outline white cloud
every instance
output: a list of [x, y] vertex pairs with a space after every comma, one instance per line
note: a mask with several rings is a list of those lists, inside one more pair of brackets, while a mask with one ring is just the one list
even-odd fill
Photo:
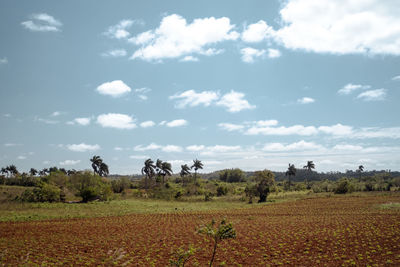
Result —
[[129, 157], [129, 158], [134, 159], [142, 159], [140, 160], [144, 159], [143, 160], [150, 158], [149, 156], [143, 155], [132, 155], [130, 156]]
[[354, 132], [354, 133], [346, 137], [362, 139], [371, 138], [382, 138], [399, 139], [400, 137], [400, 127], [382, 128], [374, 127], [371, 127], [367, 128], [362, 128]]
[[16, 158], [19, 160], [24, 160], [28, 157], [21, 155]]
[[167, 145], [163, 147], [162, 146], [162, 151], [169, 153], [174, 152], [182, 152], [182, 147], [174, 145]]
[[107, 31], [103, 33], [105, 35], [111, 38], [120, 39], [124, 39], [129, 37], [131, 35], [130, 34], [127, 30], [133, 25], [135, 21], [131, 20], [122, 20], [117, 24], [108, 28]]
[[184, 108], [187, 106], [193, 107], [201, 105], [206, 106], [210, 106], [213, 102], [219, 98], [219, 96], [217, 92], [209, 91], [204, 91], [199, 93], [195, 93], [197, 92], [193, 90], [190, 90], [183, 92], [180, 94], [176, 94], [172, 96], [169, 97], [169, 99], [179, 99], [176, 103], [175, 107], [180, 108]]
[[243, 129], [244, 127], [243, 125], [228, 123], [219, 123], [218, 125], [221, 129], [229, 131], [238, 131]]
[[323, 133], [329, 134], [337, 136], [348, 136], [352, 134], [353, 132], [353, 127], [349, 126], [343, 125], [339, 123], [339, 124], [334, 125], [330, 126], [322, 126], [318, 127], [318, 130]]
[[117, 151], [121, 151], [125, 150], [121, 147], [117, 147], [119, 146], [113, 148], [115, 149], [113, 150]]
[[91, 120], [92, 119], [87, 117], [84, 117], [80, 118], [76, 118], [75, 117], [74, 122], [83, 126], [86, 126], [90, 124]]
[[151, 121], [145, 121], [141, 123], [140, 122], [140, 127], [144, 128], [153, 127], [155, 124], [155, 122], [154, 122], [150, 120]]
[[294, 151], [315, 150], [319, 150], [323, 149], [323, 146], [316, 144], [313, 142], [307, 142], [303, 140], [301, 140], [301, 141], [285, 145], [286, 144], [278, 143], [273, 143], [265, 144], [263, 148], [264, 151], [272, 151], [276, 152], [289, 151]]
[[130, 92], [131, 90], [131, 88], [122, 81], [120, 80], [113, 80], [115, 81], [103, 83], [99, 86], [98, 86], [96, 90], [101, 94], [105, 95], [109, 95], [113, 97], [118, 97]]
[[141, 151], [156, 150], [161, 148], [161, 146], [154, 143], [149, 144], [148, 146], [138, 145], [134, 147], [134, 151]]
[[231, 92], [224, 95], [221, 98], [216, 104], [218, 106], [222, 106], [227, 108], [227, 111], [233, 113], [248, 109], [253, 109], [257, 106], [249, 104], [248, 100], [243, 99], [245, 96], [245, 94], [238, 92], [236, 92], [232, 90]]
[[61, 31], [61, 29], [62, 23], [54, 18], [54, 17], [45, 13], [42, 13], [38, 14], [32, 14], [30, 17], [31, 20], [25, 21], [20, 24], [25, 27], [27, 29], [32, 31], [45, 32], [56, 32]]
[[136, 125], [133, 118], [131, 116], [123, 114], [113, 113], [109, 113], [107, 114], [102, 114], [97, 117], [97, 123], [101, 125], [103, 127], [115, 128], [120, 129], [131, 129], [136, 128]]
[[338, 93], [343, 95], [347, 95], [353, 92], [354, 91], [359, 90], [363, 90], [368, 89], [371, 87], [368, 85], [363, 85], [348, 83], [350, 84], [347, 84], [342, 88], [338, 90]]
[[279, 58], [281, 56], [281, 52], [279, 50], [270, 48], [268, 50], [268, 57], [271, 58]]
[[242, 32], [241, 39], [246, 42], [251, 43], [255, 43], [260, 42], [268, 38], [268, 36], [274, 33], [274, 31], [272, 27], [268, 25], [265, 21], [261, 20], [256, 23], [252, 24], [251, 24]]
[[0, 65], [3, 64], [7, 64], [8, 62], [8, 60], [5, 56], [4, 58], [0, 58]]
[[81, 160], [66, 160], [58, 163], [63, 166], [68, 166], [75, 165], [81, 162]]
[[357, 97], [365, 101], [381, 101], [385, 99], [387, 90], [382, 88], [381, 89], [369, 90], [359, 94]]
[[22, 146], [22, 144], [12, 143], [5, 143], [4, 145], [5, 147], [9, 147]]
[[166, 58], [176, 58], [183, 57], [194, 54], [206, 54], [210, 46], [228, 40], [235, 40], [240, 36], [237, 32], [232, 30], [236, 27], [231, 24], [229, 18], [223, 17], [218, 19], [213, 17], [196, 19], [188, 25], [186, 19], [176, 14], [172, 14], [163, 18], [160, 25], [157, 29], [141, 33], [129, 40], [136, 45], [142, 45], [139, 49], [134, 52], [131, 59], [140, 59], [148, 61], [159, 61]]
[[395, 76], [391, 79], [394, 81], [400, 81], [400, 75], [396, 76]]
[[103, 55], [101, 56], [108, 57], [123, 57], [127, 55], [127, 51], [124, 49], [113, 49], [115, 50], [111, 50], [101, 54]]
[[257, 121], [251, 122], [257, 126], [262, 127], [275, 126], [279, 123], [278, 122], [277, 120], [261, 120]]
[[298, 103], [303, 104], [307, 104], [314, 103], [315, 101], [315, 99], [308, 97], [304, 97], [302, 98], [297, 100]]
[[189, 123], [186, 120], [182, 119], [176, 119], [178, 120], [174, 120], [167, 123], [166, 124], [167, 127], [179, 127], [187, 125]]
[[138, 97], [142, 100], [144, 101], [148, 99], [148, 96], [146, 94], [150, 92], [151, 90], [150, 88], [144, 87], [142, 88], [138, 88], [134, 90], [136, 94], [137, 93], [138, 93]]
[[58, 111], [56, 111], [52, 113], [51, 116], [53, 117], [60, 116], [62, 113]]
[[205, 146], [203, 145], [189, 145], [191, 146], [187, 146], [186, 149], [187, 150], [192, 152], [196, 152], [201, 151], [205, 149]]
[[183, 62], [196, 62], [200, 60], [196, 57], [192, 56], [186, 56], [180, 60]]
[[48, 124], [57, 124], [60, 122], [55, 120], [44, 119], [39, 117], [35, 117], [34, 120], [37, 121], [42, 122]]
[[87, 144], [83, 143], [79, 144], [75, 144], [67, 145], [67, 149], [76, 152], [83, 152], [92, 151], [96, 151], [100, 149], [100, 146], [98, 144], [92, 145]]
[[221, 153], [232, 152], [241, 150], [241, 146], [234, 146], [220, 145], [217, 145], [213, 146], [208, 146], [206, 147], [204, 152], [205, 154], [214, 153]]
[[313, 126], [293, 125], [295, 126], [284, 127], [286, 126], [274, 127], [261, 127], [255, 126], [251, 127], [245, 131], [246, 136], [247, 135], [260, 135], [258, 134], [267, 135], [298, 135], [307, 136], [314, 135], [318, 133], [318, 130]]
[[262, 49], [257, 49], [249, 47], [245, 47], [247, 48], [242, 48], [240, 51], [242, 55], [242, 61], [248, 63], [253, 63], [255, 60], [255, 58], [264, 57], [266, 53], [266, 50]]
[[400, 7], [400, 3], [396, 1], [382, 1], [378, 0], [358, 1], [336, 0], [338, 1], [324, 0], [315, 1], [309, 0], [288, 0], [280, 11], [281, 19], [284, 26], [271, 34], [275, 41], [282, 44], [289, 49], [301, 49], [318, 53], [351, 54], [357, 53], [364, 54], [385, 54], [400, 55], [400, 32], [399, 28], [400, 22], [399, 11]]
[[337, 150], [352, 151], [359, 151], [363, 149], [363, 147], [358, 145], [342, 144], [338, 144], [333, 147], [333, 150]]

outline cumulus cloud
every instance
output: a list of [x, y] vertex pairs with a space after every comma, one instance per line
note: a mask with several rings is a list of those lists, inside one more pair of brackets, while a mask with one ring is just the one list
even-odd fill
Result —
[[41, 13], [37, 14], [33, 14], [30, 16], [30, 20], [25, 21], [21, 23], [22, 26], [29, 30], [39, 32], [57, 32], [61, 31], [61, 29], [62, 23], [54, 18], [54, 17], [45, 13]]
[[394, 81], [400, 81], [400, 75], [396, 76], [395, 76], [391, 79]]
[[219, 94], [217, 92], [211, 91], [204, 91], [199, 93], [195, 93], [197, 92], [193, 90], [189, 90], [179, 94], [175, 94], [175, 95], [169, 97], [169, 99], [175, 99], [179, 100], [176, 103], [175, 107], [180, 108], [184, 108], [188, 106], [193, 107], [201, 105], [205, 106], [209, 106], [210, 105], [216, 100], [219, 98]]
[[199, 61], [199, 58], [192, 56], [186, 56], [182, 58], [181, 61], [184, 62], [195, 62]]
[[80, 118], [76, 118], [74, 119], [74, 123], [76, 123], [80, 125], [85, 126], [89, 125], [91, 121], [91, 118], [87, 117], [82, 117]]
[[231, 92], [224, 95], [221, 98], [216, 104], [218, 106], [222, 106], [226, 108], [228, 112], [235, 113], [244, 110], [249, 109], [253, 109], [257, 106], [253, 105], [250, 105], [248, 101], [244, 99], [245, 95], [245, 94], [238, 92], [236, 92], [232, 90]]
[[207, 55], [214, 55], [218, 50], [209, 50], [211, 45], [230, 40], [235, 40], [239, 38], [239, 33], [233, 30], [236, 27], [230, 23], [230, 19], [225, 17], [219, 18], [212, 17], [195, 19], [192, 23], [188, 24], [186, 19], [176, 14], [172, 14], [163, 18], [158, 28], [141, 33], [130, 39], [130, 42], [141, 47], [134, 52], [131, 59], [140, 59], [148, 61], [159, 61], [168, 58], [183, 58], [194, 54]]
[[338, 144], [333, 147], [333, 150], [351, 151], [359, 151], [363, 149], [363, 147], [358, 145], [342, 144]]
[[275, 143], [271, 143], [265, 144], [262, 150], [267, 151], [279, 152], [284, 151], [297, 151], [302, 150], [300, 151], [309, 150], [318, 150], [323, 149], [323, 146], [316, 144], [313, 142], [307, 142], [303, 140], [301, 140], [301, 141], [289, 144]]
[[203, 145], [189, 145], [191, 146], [187, 146], [186, 149], [187, 150], [192, 152], [196, 152], [201, 151], [205, 149], [205, 146]]
[[179, 127], [187, 125], [189, 123], [186, 120], [182, 119], [176, 119], [178, 120], [173, 120], [169, 122], [166, 123], [166, 126], [169, 127]]
[[254, 63], [256, 57], [257, 58], [263, 58], [265, 55], [266, 54], [266, 50], [262, 49], [257, 49], [249, 47], [245, 47], [247, 48], [242, 48], [240, 51], [242, 55], [242, 61], [248, 63]]
[[360, 93], [357, 97], [357, 98], [361, 99], [365, 101], [381, 101], [385, 99], [387, 90], [382, 88], [380, 89], [370, 90]]
[[101, 54], [103, 55], [101, 56], [108, 57], [123, 57], [127, 55], [127, 51], [124, 49], [113, 49], [115, 50], [111, 50]]
[[353, 127], [349, 126], [343, 125], [339, 123], [339, 124], [334, 125], [330, 126], [322, 126], [318, 127], [318, 130], [323, 133], [328, 134], [339, 136], [338, 135], [344, 136], [348, 136], [352, 134], [353, 132]]
[[247, 129], [245, 132], [246, 135], [298, 135], [307, 136], [314, 135], [318, 133], [318, 130], [313, 126], [293, 125], [295, 126], [284, 127], [286, 126], [274, 127], [265, 127], [253, 126]]
[[222, 129], [228, 131], [239, 131], [243, 129], [244, 127], [243, 125], [228, 123], [219, 123], [218, 126]]
[[248, 25], [241, 35], [241, 39], [245, 42], [251, 43], [255, 43], [260, 42], [266, 39], [271, 35], [273, 35], [274, 31], [272, 27], [268, 25], [265, 21], [261, 20], [256, 23]]
[[281, 52], [279, 50], [270, 48], [268, 50], [268, 57], [271, 58], [277, 58], [281, 56]]
[[98, 86], [96, 90], [101, 94], [105, 95], [109, 95], [113, 97], [119, 97], [131, 91], [131, 88], [122, 81], [120, 80], [115, 80], [113, 81], [104, 83]]
[[68, 150], [76, 152], [81, 152], [96, 151], [100, 149], [100, 146], [98, 144], [92, 145], [87, 144], [83, 143], [79, 144], [70, 144], [66, 146]]
[[67, 160], [59, 162], [60, 165], [64, 166], [68, 166], [75, 165], [81, 162], [81, 160]]
[[134, 151], [143, 152], [143, 151], [156, 150], [161, 150], [161, 151], [169, 153], [170, 152], [181, 152], [183, 151], [182, 147], [174, 145], [164, 145], [166, 146], [159, 145], [155, 143], [150, 143], [152, 144], [146, 145], [148, 146], [138, 145], [134, 147]]
[[151, 121], [145, 121], [141, 123], [140, 122], [140, 127], [145, 128], [153, 127], [155, 124], [155, 122], [154, 122], [150, 120]]
[[356, 84], [348, 83], [350, 84], [346, 84], [345, 86], [338, 90], [338, 93], [343, 95], [347, 95], [357, 90], [363, 90], [368, 89], [371, 87], [368, 85], [364, 85]]
[[101, 125], [103, 127], [115, 128], [120, 129], [131, 129], [136, 128], [136, 125], [133, 118], [131, 116], [123, 114], [115, 113], [109, 113], [107, 114], [102, 114], [97, 117], [97, 123]]
[[103, 34], [110, 38], [121, 39], [129, 38], [130, 34], [128, 31], [129, 28], [133, 25], [135, 21], [126, 19], [127, 20], [122, 20], [117, 24], [113, 26], [110, 26]]
[[308, 97], [304, 97], [302, 98], [297, 100], [298, 103], [301, 104], [307, 104], [314, 103], [315, 101], [315, 99]]
[[5, 56], [4, 58], [0, 58], [0, 65], [3, 64], [7, 64], [8, 62], [8, 60]]
[[321, 53], [347, 54], [352, 53], [385, 54], [400, 55], [400, 33], [398, 25], [400, 25], [400, 18], [398, 14], [400, 6], [398, 2], [392, 1], [389, 2], [376, 0], [364, 1], [351, 1], [341, 0], [337, 1], [323, 0], [318, 1], [302, 0], [289, 0], [280, 11], [281, 18], [285, 26], [274, 33], [274, 38], [286, 47], [290, 49], [301, 49]]

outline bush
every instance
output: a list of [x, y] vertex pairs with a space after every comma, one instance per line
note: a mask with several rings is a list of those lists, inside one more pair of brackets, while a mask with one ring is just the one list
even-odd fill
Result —
[[98, 199], [99, 200], [105, 201], [110, 199], [112, 195], [112, 191], [111, 184], [105, 180], [103, 180], [100, 176], [94, 175], [90, 172], [85, 172], [81, 173], [77, 173], [71, 176], [70, 181], [72, 186], [76, 193], [76, 195], [82, 197], [82, 202], [86, 202]]
[[219, 180], [226, 182], [232, 183], [237, 182], [241, 182], [245, 181], [245, 174], [241, 169], [235, 168], [237, 169], [229, 169], [223, 170], [219, 172]]
[[218, 186], [217, 189], [217, 196], [222, 196], [227, 194], [228, 192], [228, 188], [225, 186]]
[[33, 189], [28, 189], [24, 191], [20, 197], [21, 201], [34, 202], [57, 202], [61, 201], [62, 191], [57, 187], [56, 186], [44, 183], [39, 187], [37, 187], [32, 190]]
[[338, 181], [338, 184], [334, 192], [336, 193], [334, 194], [343, 194], [350, 193], [354, 191], [354, 187], [353, 186], [347, 178], [343, 178]]

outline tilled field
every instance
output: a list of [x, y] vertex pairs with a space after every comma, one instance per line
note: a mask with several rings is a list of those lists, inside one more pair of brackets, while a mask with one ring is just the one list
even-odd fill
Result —
[[394, 202], [400, 202], [400, 196], [371, 196], [364, 197], [338, 197], [309, 199], [259, 206], [254, 203], [252, 208], [208, 212], [160, 214], [141, 214], [116, 217], [26, 222], [0, 223], [0, 263], [6, 266], [65, 265], [73, 266], [86, 265], [167, 266], [174, 251], [180, 247], [187, 248], [191, 244], [198, 249], [187, 265], [192, 266], [206, 266], [212, 252], [212, 242], [195, 232], [199, 226], [210, 222], [212, 218], [219, 220], [225, 217], [228, 222], [232, 222], [237, 234], [236, 239], [224, 240], [218, 248], [215, 265], [238, 266], [266, 266], [270, 265], [305, 266], [339, 266], [343, 265], [372, 266], [400, 266], [400, 209], [378, 209], [379, 204]]

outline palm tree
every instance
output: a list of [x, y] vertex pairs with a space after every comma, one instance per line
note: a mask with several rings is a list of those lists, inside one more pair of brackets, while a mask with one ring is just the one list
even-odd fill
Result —
[[144, 166], [141, 171], [143, 175], [147, 175], [145, 177], [145, 188], [148, 189], [148, 179], [150, 179], [154, 176], [156, 167], [151, 159], [147, 159], [144, 163]]
[[186, 175], [190, 175], [190, 167], [186, 164], [182, 165], [181, 164], [181, 168], [180, 175], [182, 179], [182, 184], [185, 184], [185, 180], [184, 178]]
[[7, 166], [6, 169], [11, 175], [11, 176], [15, 176], [19, 173], [15, 165], [9, 165], [11, 166]]
[[315, 168], [315, 163], [314, 165], [313, 161], [307, 161], [307, 163], [304, 167], [303, 165], [303, 168], [306, 169], [311, 172], [313, 168], [314, 170]]
[[101, 157], [96, 155], [94, 156], [89, 160], [93, 163], [91, 165], [93, 169], [93, 174], [95, 175], [97, 172], [99, 175], [100, 164], [101, 166], [102, 161]]
[[165, 181], [165, 176], [171, 176], [172, 172], [173, 173], [171, 164], [167, 162], [163, 162], [161, 166], [161, 174], [163, 178], [162, 183], [163, 181], [163, 185]]
[[287, 175], [289, 179], [288, 183], [289, 181], [289, 192], [290, 190], [291, 183], [290, 178], [291, 176], [295, 176], [296, 174], [296, 169], [294, 165], [295, 164], [290, 164], [289, 162], [289, 166], [288, 169], [285, 174], [286, 177]]
[[103, 162], [101, 162], [99, 169], [99, 175], [102, 176], [107, 176], [109, 174], [108, 165]]
[[157, 159], [155, 165], [156, 166], [155, 171], [156, 172], [158, 177], [161, 177], [162, 175], [162, 167], [163, 161], [159, 159]]
[[37, 176], [35, 175], [39, 172], [35, 169], [33, 168], [31, 168], [29, 172], [31, 176]]
[[7, 168], [2, 167], [0, 172], [6, 176], [8, 176], [8, 172]]
[[48, 172], [49, 172], [47, 168], [45, 168], [41, 170], [40, 169], [39, 174], [40, 176], [44, 176], [48, 174]]
[[[306, 169], [310, 172], [312, 172], [312, 169], [315, 169], [315, 163], [314, 165], [313, 161], [307, 161], [307, 163], [304, 167], [303, 165], [303, 169]], [[309, 186], [307, 176], [305, 179], [305, 183], [307, 187], [308, 190], [310, 188], [308, 188]]]
[[364, 171], [364, 166], [363, 165], [359, 165], [358, 170], [357, 168], [356, 172], [359, 173], [359, 181], [361, 181], [362, 172]]
[[203, 165], [200, 160], [196, 159], [194, 160], [193, 161], [193, 165], [191, 167], [192, 170], [194, 167], [195, 173], [195, 181], [197, 177], [197, 170], [199, 169], [203, 169]]

